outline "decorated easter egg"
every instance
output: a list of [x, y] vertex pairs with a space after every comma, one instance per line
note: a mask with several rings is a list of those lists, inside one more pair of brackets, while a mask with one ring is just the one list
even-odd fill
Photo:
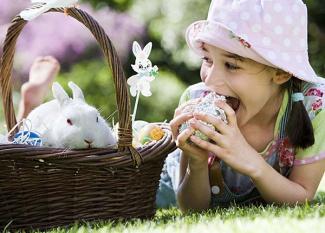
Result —
[[141, 144], [143, 145], [152, 141], [157, 141], [161, 139], [162, 139], [165, 134], [164, 130], [158, 125], [153, 123], [152, 123], [145, 126], [140, 130], [138, 139]]
[[[195, 104], [189, 103], [189, 105], [184, 107], [183, 112], [189, 112], [193, 113], [195, 112], [206, 113], [214, 116], [220, 119], [226, 123], [227, 124], [226, 114], [225, 114], [224, 110], [216, 106], [215, 103], [217, 101], [226, 101], [226, 98], [213, 92], [210, 93], [204, 97], [198, 100]], [[207, 136], [198, 130], [196, 130], [193, 134], [203, 140], [208, 141], [209, 139]], [[187, 121], [181, 125], [179, 129], [179, 133], [180, 133], [189, 127], [190, 125], [188, 121]], [[206, 125], [212, 129], [215, 130], [214, 126], [206, 122], [200, 120], [200, 122]]]

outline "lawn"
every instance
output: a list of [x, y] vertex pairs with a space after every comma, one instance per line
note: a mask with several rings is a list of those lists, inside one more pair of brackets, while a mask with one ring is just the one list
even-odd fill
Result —
[[314, 202], [310, 204], [292, 207], [280, 207], [271, 205], [264, 207], [260, 206], [244, 207], [233, 207], [226, 209], [217, 209], [199, 214], [192, 214], [182, 215], [180, 211], [175, 208], [158, 210], [154, 220], [146, 221], [135, 220], [126, 222], [111, 222], [89, 223], [84, 222], [67, 229], [60, 228], [47, 231], [53, 233], [84, 233], [93, 232], [104, 233], [108, 232], [112, 233], [119, 232], [129, 233], [164, 232], [164, 233], [187, 232], [199, 233], [208, 232], [219, 232], [226, 233], [230, 232], [251, 233], [258, 232], [269, 233], [286, 232], [304, 233], [308, 232], [312, 233], [321, 232], [325, 232], [325, 179], [323, 179]]

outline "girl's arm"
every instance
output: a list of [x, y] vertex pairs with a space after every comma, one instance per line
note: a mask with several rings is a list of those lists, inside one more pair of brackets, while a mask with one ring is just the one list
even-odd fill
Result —
[[192, 210], [197, 211], [201, 211], [209, 208], [211, 196], [208, 168], [208, 163], [199, 163], [189, 162], [188, 156], [184, 155], [184, 152], [181, 153], [180, 168], [180, 182], [179, 187], [177, 193], [177, 199], [180, 209], [184, 212]]
[[299, 203], [303, 203], [307, 200], [309, 201], [313, 199], [316, 192], [318, 186], [321, 180], [324, 173], [325, 167], [325, 159], [317, 162], [310, 164], [299, 166], [295, 166], [290, 174], [289, 179], [284, 177], [275, 170], [268, 164], [265, 161], [251, 176], [252, 179], [262, 196], [267, 202], [280, 203], [287, 203], [292, 204]]
[[[183, 108], [187, 105], [185, 104], [176, 109], [174, 119], [170, 121], [170, 125], [172, 132], [172, 134], [178, 148], [182, 149], [180, 165], [180, 184], [177, 193], [177, 200], [181, 210], [185, 212], [190, 210], [199, 211], [206, 209], [209, 207], [211, 197], [209, 180], [208, 167], [208, 151], [202, 149], [188, 143], [189, 137], [193, 134], [194, 130], [190, 127], [179, 133], [180, 126], [187, 121], [193, 118], [193, 114], [187, 112], [183, 113]], [[195, 104], [198, 99], [186, 102], [188, 104]]]
[[[230, 106], [220, 101], [218, 104], [226, 113], [229, 124], [226, 124], [219, 119], [205, 114], [200, 113], [194, 114], [196, 121], [190, 122], [192, 128], [199, 130], [210, 138], [214, 143], [204, 141], [194, 136], [190, 137], [191, 141], [195, 143], [200, 148], [211, 152], [215, 154], [222, 160], [235, 170], [240, 173], [251, 177], [262, 196], [267, 202], [284, 203], [302, 203], [313, 198], [321, 179], [325, 169], [325, 159], [312, 164], [299, 166], [294, 167], [289, 179], [280, 174], [266, 162], [262, 156], [258, 154], [254, 148], [249, 145], [239, 129], [237, 123], [236, 114]], [[208, 122], [216, 127], [218, 131], [213, 130], [197, 120]]]

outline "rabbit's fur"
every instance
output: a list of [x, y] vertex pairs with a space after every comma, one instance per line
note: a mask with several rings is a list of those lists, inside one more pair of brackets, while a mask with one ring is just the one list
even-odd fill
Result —
[[63, 88], [57, 83], [53, 83], [52, 88], [53, 95], [55, 99], [41, 105], [33, 110], [26, 118], [31, 121], [32, 130], [39, 133], [43, 141], [43, 145], [49, 147], [76, 149], [89, 148], [104, 148], [110, 145], [116, 144], [116, 139], [111, 129], [95, 107], [90, 106], [86, 103], [81, 89], [74, 82], [69, 82], [69, 86], [73, 93], [73, 98], [70, 98]]

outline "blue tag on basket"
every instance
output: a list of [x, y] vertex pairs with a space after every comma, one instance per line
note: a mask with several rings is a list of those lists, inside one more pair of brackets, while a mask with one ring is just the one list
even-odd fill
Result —
[[14, 144], [23, 144], [35, 146], [42, 146], [42, 141], [40, 137], [37, 133], [30, 131], [19, 131], [19, 132], [15, 134], [13, 141]]

